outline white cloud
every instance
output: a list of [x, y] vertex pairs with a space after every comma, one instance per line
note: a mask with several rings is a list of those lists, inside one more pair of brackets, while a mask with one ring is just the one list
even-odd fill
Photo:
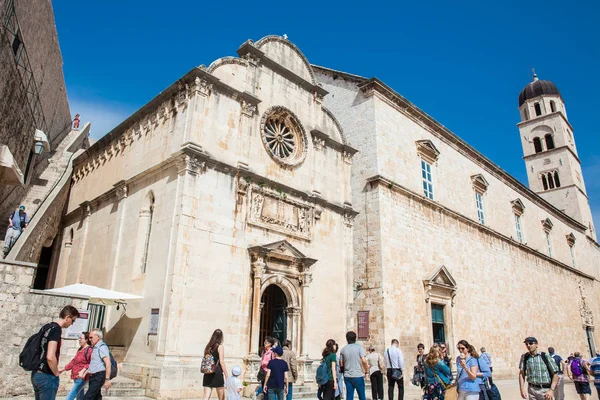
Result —
[[70, 106], [73, 117], [79, 112], [81, 120], [81, 125], [91, 121], [91, 129], [90, 138], [98, 140], [122, 122], [135, 111], [134, 107], [108, 103], [104, 102], [97, 102], [93, 100], [86, 100], [74, 99], [70, 101]]

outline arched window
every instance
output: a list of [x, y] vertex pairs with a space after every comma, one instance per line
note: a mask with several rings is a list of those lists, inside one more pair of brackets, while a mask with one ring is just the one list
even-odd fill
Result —
[[550, 104], [551, 112], [556, 112], [556, 105], [554, 101], [552, 100], [551, 99]]
[[555, 188], [553, 176], [553, 174], [549, 172], [547, 176], [549, 189], [551, 189]]
[[552, 134], [546, 134], [545, 137], [546, 146], [547, 150], [554, 149], [555, 147], [553, 139]]
[[541, 107], [540, 103], [535, 103], [534, 107], [536, 115], [537, 116], [541, 116], [542, 114]]
[[543, 151], [541, 141], [539, 137], [535, 137], [533, 140], [534, 148], [536, 153], [542, 152]]
[[554, 174], [554, 179], [555, 185], [557, 188], [560, 187], [560, 183], [559, 176], [557, 171], [555, 171]]
[[529, 112], [527, 107], [526, 105], [523, 109], [523, 120], [526, 121], [529, 119]]
[[546, 176], [544, 173], [542, 176], [542, 180], [543, 188], [544, 190], [548, 190], [548, 185], [547, 181]]

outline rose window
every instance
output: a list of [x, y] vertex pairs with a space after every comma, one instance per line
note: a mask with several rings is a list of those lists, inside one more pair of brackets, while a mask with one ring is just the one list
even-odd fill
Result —
[[273, 107], [264, 114], [262, 121], [262, 140], [266, 149], [274, 160], [278, 163], [284, 166], [295, 166], [301, 163], [306, 156], [307, 140], [302, 126], [295, 115], [288, 110], [282, 107]]
[[294, 135], [291, 130], [287, 127], [283, 121], [279, 120], [269, 120], [266, 125], [264, 132], [267, 145], [274, 155], [281, 158], [287, 158], [292, 155], [296, 147], [296, 141]]

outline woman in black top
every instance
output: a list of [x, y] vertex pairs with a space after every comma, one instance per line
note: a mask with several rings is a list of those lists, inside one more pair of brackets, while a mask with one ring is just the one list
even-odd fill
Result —
[[216, 329], [213, 333], [205, 349], [204, 354], [206, 355], [211, 354], [216, 365], [216, 369], [214, 373], [205, 373], [203, 377], [203, 385], [204, 389], [203, 396], [203, 400], [209, 400], [212, 394], [213, 387], [217, 392], [218, 400], [224, 400], [225, 396], [224, 385], [225, 381], [228, 377], [225, 361], [223, 343], [223, 334], [220, 329]]

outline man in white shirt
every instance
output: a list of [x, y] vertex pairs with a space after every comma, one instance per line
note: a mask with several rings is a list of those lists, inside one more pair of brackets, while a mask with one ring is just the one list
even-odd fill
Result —
[[[387, 370], [388, 388], [388, 400], [394, 400], [394, 393], [395, 385], [398, 385], [398, 400], [404, 400], [404, 381], [403, 376], [404, 364], [404, 360], [402, 352], [399, 347], [399, 343], [397, 339], [393, 339], [389, 348], [385, 351], [384, 358]], [[400, 378], [398, 379], [398, 374]]]

